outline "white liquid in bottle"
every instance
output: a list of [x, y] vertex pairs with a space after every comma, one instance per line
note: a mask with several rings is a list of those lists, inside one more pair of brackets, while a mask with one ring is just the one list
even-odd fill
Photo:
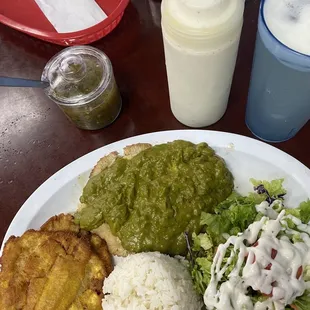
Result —
[[197, 128], [210, 125], [218, 121], [225, 114], [235, 66], [243, 20], [244, 0], [162, 0], [162, 25], [171, 107], [174, 116], [182, 123], [188, 126]]

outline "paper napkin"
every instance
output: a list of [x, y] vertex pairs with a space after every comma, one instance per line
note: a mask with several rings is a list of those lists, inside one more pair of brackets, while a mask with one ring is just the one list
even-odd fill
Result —
[[95, 0], [34, 0], [47, 18], [54, 27], [58, 33], [65, 33], [78, 31], [86, 29], [97, 24], [108, 17], [96, 2]]

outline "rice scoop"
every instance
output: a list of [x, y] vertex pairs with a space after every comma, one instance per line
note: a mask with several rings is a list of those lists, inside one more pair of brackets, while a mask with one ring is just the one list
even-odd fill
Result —
[[190, 274], [185, 263], [175, 258], [155, 252], [141, 253], [128, 256], [120, 260], [109, 277], [105, 279], [103, 289], [105, 296], [102, 305], [104, 310], [143, 310], [147, 309], [152, 310], [158, 309], [167, 310], [200, 310], [203, 304], [201, 299], [194, 290]]

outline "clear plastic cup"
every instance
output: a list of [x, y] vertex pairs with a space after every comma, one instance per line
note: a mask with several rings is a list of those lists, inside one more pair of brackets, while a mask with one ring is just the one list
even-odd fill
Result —
[[248, 127], [254, 135], [263, 140], [269, 142], [281, 142], [289, 139], [295, 136], [298, 131], [305, 125], [310, 118], [310, 56], [297, 52], [280, 42], [268, 27], [264, 14], [265, 5], [269, 0], [262, 0], [259, 15], [258, 31], [249, 93], [246, 114], [246, 123]]

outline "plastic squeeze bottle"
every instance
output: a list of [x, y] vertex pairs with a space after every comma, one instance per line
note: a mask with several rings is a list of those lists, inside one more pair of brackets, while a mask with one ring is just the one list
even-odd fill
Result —
[[169, 89], [171, 108], [174, 115], [180, 122], [188, 126], [197, 128], [211, 125], [219, 120], [224, 114], [226, 110], [238, 51], [242, 26], [245, 0], [162, 0], [162, 25]]

